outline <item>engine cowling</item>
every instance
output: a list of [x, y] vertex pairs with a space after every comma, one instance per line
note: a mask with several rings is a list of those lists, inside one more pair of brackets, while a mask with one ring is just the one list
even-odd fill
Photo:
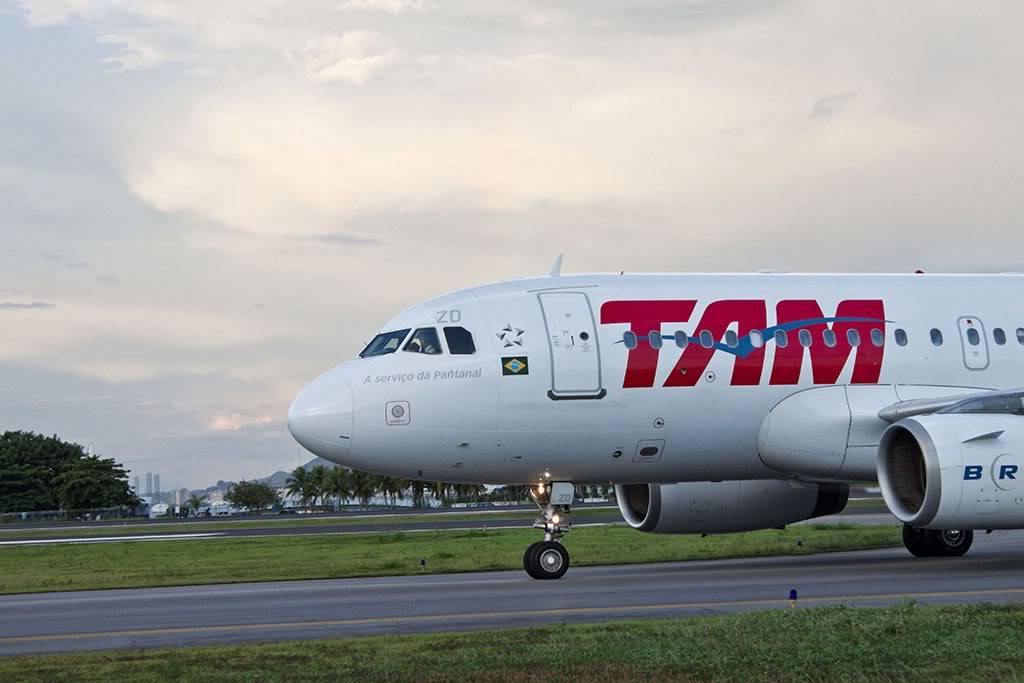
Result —
[[901, 521], [912, 526], [939, 529], [987, 529], [1024, 527], [1024, 471], [1021, 454], [1024, 449], [1024, 417], [1005, 414], [937, 414], [900, 419], [885, 430], [879, 445], [878, 462], [878, 479], [884, 499], [891, 512]]
[[619, 508], [626, 522], [635, 529], [646, 532], [676, 534], [737, 532], [778, 527], [795, 522], [840, 512], [845, 508], [849, 494], [848, 485], [839, 483], [808, 483], [777, 480], [747, 480], [715, 482], [687, 482], [672, 484], [620, 484], [615, 487]]

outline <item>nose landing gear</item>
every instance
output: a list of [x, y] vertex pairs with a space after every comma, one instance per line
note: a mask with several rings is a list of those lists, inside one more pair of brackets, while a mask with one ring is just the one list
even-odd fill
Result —
[[543, 483], [529, 489], [531, 497], [541, 510], [541, 516], [535, 521], [533, 526], [544, 531], [544, 540], [531, 544], [526, 550], [523, 557], [524, 569], [531, 578], [542, 580], [559, 578], [565, 574], [569, 567], [570, 561], [569, 554], [561, 542], [562, 535], [569, 532], [571, 524], [567, 521], [574, 495], [574, 484], [566, 482], [557, 482], [550, 485]]

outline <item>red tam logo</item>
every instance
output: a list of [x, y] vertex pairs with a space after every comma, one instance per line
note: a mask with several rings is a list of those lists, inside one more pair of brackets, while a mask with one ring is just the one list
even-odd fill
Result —
[[731, 385], [759, 385], [762, 380], [767, 344], [775, 345], [769, 385], [791, 385], [798, 384], [805, 356], [809, 356], [813, 383], [835, 385], [852, 354], [854, 358], [851, 383], [878, 383], [884, 353], [885, 307], [881, 300], [846, 300], [839, 303], [834, 316], [826, 317], [815, 300], [782, 300], [776, 304], [776, 324], [768, 327], [766, 300], [721, 300], [710, 303], [705, 309], [692, 335], [679, 331], [667, 337], [661, 331], [663, 324], [688, 322], [697, 304], [696, 300], [627, 300], [606, 302], [601, 306], [601, 324], [629, 324], [624, 340], [629, 350], [623, 388], [649, 388], [654, 386], [660, 352], [666, 338], [682, 349], [680, 356], [664, 383], [665, 387], [694, 386], [705, 371], [715, 353], [721, 351], [735, 356]]

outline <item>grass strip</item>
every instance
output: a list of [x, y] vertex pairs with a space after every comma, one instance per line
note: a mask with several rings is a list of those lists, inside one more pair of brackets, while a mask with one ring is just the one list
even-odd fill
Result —
[[0, 679], [24, 681], [74, 680], [79, 681], [303, 681], [586, 681], [807, 681], [1024, 681], [1024, 655], [1019, 638], [1024, 626], [1024, 607], [983, 605], [948, 607], [922, 607], [909, 604], [885, 609], [835, 607], [761, 612], [691, 618], [422, 635], [359, 637], [244, 645], [0, 658]]
[[[43, 527], [27, 527], [23, 529], [0, 531], [0, 541], [19, 540], [26, 538], [69, 538], [168, 533], [199, 533], [239, 529], [271, 529], [322, 526], [336, 526], [404, 524], [419, 522], [464, 522], [484, 525], [500, 519], [512, 519], [521, 520], [525, 523], [537, 518], [539, 512], [528, 510], [440, 513], [397, 515], [364, 515], [348, 517], [305, 515], [289, 517], [271, 516], [250, 519], [170, 522], [127, 521], [123, 524], [69, 527], [54, 529]], [[572, 511], [572, 520], [582, 522], [595, 518], [618, 514], [616, 507], [578, 508]]]
[[[0, 593], [16, 593], [282, 580], [337, 578], [513, 569], [522, 569], [522, 551], [541, 536], [535, 529], [487, 531], [438, 531], [407, 533], [247, 537], [89, 544], [64, 544], [0, 548]], [[894, 526], [800, 525], [784, 529], [711, 536], [643, 534], [624, 526], [577, 527], [565, 538], [574, 566], [798, 554], [895, 546], [901, 545], [900, 529]], [[427, 560], [425, 569], [420, 568], [420, 560]]]

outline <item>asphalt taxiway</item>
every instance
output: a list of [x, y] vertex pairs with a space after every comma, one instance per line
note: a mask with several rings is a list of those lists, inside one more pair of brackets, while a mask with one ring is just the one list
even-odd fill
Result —
[[227, 643], [349, 635], [430, 632], [693, 615], [789, 607], [789, 590], [798, 590], [798, 608], [834, 604], [881, 606], [912, 600], [927, 604], [1024, 602], [1024, 530], [977, 535], [974, 548], [963, 558], [914, 559], [903, 548], [801, 556], [574, 568], [560, 581], [533, 581], [520, 571], [363, 579], [325, 580], [0, 596], [0, 654]]

